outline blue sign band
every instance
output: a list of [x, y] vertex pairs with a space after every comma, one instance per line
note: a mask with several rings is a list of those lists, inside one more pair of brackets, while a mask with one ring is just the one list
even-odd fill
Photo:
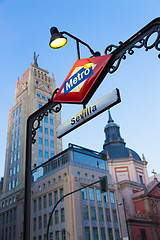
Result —
[[93, 73], [92, 66], [89, 68], [82, 68], [70, 78], [64, 83], [64, 95], [66, 95], [77, 86], [82, 82], [92, 75], [93, 75]]

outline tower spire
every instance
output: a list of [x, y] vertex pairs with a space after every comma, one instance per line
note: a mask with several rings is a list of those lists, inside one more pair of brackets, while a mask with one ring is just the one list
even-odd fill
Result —
[[113, 122], [114, 122], [114, 121], [111, 116], [110, 109], [108, 111], [108, 123]]

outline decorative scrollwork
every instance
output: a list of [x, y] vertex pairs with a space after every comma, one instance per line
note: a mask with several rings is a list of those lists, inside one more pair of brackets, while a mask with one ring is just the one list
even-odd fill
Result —
[[[116, 49], [120, 47], [112, 44], [106, 47], [108, 48], [105, 49], [105, 53], [106, 55], [110, 53], [112, 53], [113, 49]], [[124, 43], [121, 41], [118, 43], [121, 45]]]
[[[125, 42], [119, 42], [120, 45], [119, 46], [113, 45], [114, 44], [108, 46], [105, 50], [105, 54], [112, 54], [112, 56], [109, 67], [108, 72], [110, 73], [114, 73], [118, 68], [120, 64], [122, 59], [126, 59], [126, 54], [133, 55], [135, 50], [135, 49], [139, 49], [143, 47], [145, 48], [145, 51], [147, 51], [153, 48], [154, 48], [159, 51], [160, 51], [160, 18], [156, 18], [158, 19], [155, 19], [143, 28], [129, 39]], [[154, 35], [152, 34], [156, 34], [157, 32], [157, 35], [155, 39], [153, 40], [150, 38]], [[160, 54], [158, 54], [159, 59], [160, 58]], [[149, 42], [152, 40], [152, 43]]]
[[55, 95], [58, 91], [60, 89], [56, 89], [53, 94], [51, 100], [49, 100], [49, 101], [51, 104], [49, 104], [48, 103], [42, 107], [45, 107], [46, 105], [45, 112], [40, 112], [38, 116], [33, 120], [32, 125], [32, 142], [33, 144], [36, 142], [35, 135], [36, 137], [36, 132], [40, 127], [40, 123], [43, 119], [43, 118], [48, 116], [50, 113], [55, 112], [53, 113], [57, 113], [61, 110], [62, 106], [61, 103], [58, 103], [52, 104], [53, 102], [52, 101]]
[[111, 67], [110, 67], [108, 72], [111, 74], [113, 74], [118, 68], [120, 64], [122, 59], [125, 60], [126, 58], [126, 52], [118, 58], [114, 63], [114, 65], [113, 63]]

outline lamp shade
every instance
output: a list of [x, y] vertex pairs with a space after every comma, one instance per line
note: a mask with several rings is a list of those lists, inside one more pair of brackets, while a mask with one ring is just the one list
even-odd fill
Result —
[[67, 42], [67, 38], [66, 38], [60, 33], [56, 27], [52, 27], [50, 30], [51, 34], [50, 44], [49, 42], [50, 47], [55, 49], [63, 47]]

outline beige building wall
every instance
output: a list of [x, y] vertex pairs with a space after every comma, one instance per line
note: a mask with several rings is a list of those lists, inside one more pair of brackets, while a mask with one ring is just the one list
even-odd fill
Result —
[[[6, 149], [5, 168], [2, 193], [0, 197], [0, 239], [7, 240], [5, 239], [16, 240], [23, 239], [24, 201], [24, 192], [25, 170], [26, 139], [26, 129], [28, 117], [34, 112], [39, 109], [40, 105], [39, 104], [43, 105], [48, 102], [48, 98], [50, 100], [55, 89], [55, 81], [54, 76], [50, 77], [48, 76], [49, 72], [32, 63], [22, 77], [23, 78], [17, 80], [15, 91], [15, 99], [13, 108], [10, 109], [8, 122], [7, 143]], [[57, 139], [56, 132], [56, 128], [61, 122], [61, 114], [52, 112], [48, 117], [48, 124], [44, 118], [41, 122], [42, 131], [37, 130], [36, 135], [36, 143], [32, 147], [32, 168], [46, 161], [51, 157], [62, 151], [62, 139]], [[40, 148], [43, 152], [42, 157], [39, 157], [39, 152]], [[48, 134], [45, 133], [45, 128], [48, 128]], [[42, 138], [41, 147], [40, 144], [40, 138]], [[47, 142], [48, 146], [45, 146]], [[2, 236], [6, 236], [3, 239]]]
[[[28, 117], [35, 111], [39, 108], [39, 104], [43, 105], [51, 98], [53, 93], [55, 89], [55, 80], [52, 74], [52, 78], [48, 77], [48, 71], [42, 69], [33, 64], [31, 64], [30, 68], [24, 73], [22, 78], [17, 80], [15, 92], [15, 102], [14, 106], [10, 111], [9, 116], [8, 129], [7, 142], [6, 155], [5, 168], [4, 181], [3, 194], [10, 190], [20, 185], [23, 187], [24, 185], [25, 160], [26, 132], [26, 126]], [[61, 118], [60, 113], [56, 114], [54, 113], [48, 116], [48, 123], [45, 127], [44, 118], [41, 123], [42, 129], [41, 135], [42, 139], [41, 149], [43, 153], [42, 158], [40, 163], [39, 160], [39, 136], [40, 134], [38, 129], [36, 135], [36, 142], [33, 146], [32, 161], [32, 167], [39, 164], [44, 162], [58, 153], [62, 151], [62, 141], [59, 139], [57, 139], [56, 132], [56, 128], [61, 122]], [[48, 146], [46, 152], [48, 152], [48, 159], [45, 155], [45, 129], [48, 128], [48, 136], [46, 137], [48, 142]], [[51, 140], [54, 144], [52, 151], [50, 145]], [[52, 128], [53, 132], [52, 137], [50, 131], [50, 130]], [[52, 127], [51, 125], [51, 119], [52, 121]]]
[[[113, 184], [112, 179], [108, 171], [94, 168], [87, 166], [87, 161], [85, 167], [81, 164], [75, 164], [72, 162], [68, 162], [47, 175], [36, 178], [35, 182], [32, 186], [32, 205], [31, 234], [31, 239], [46, 239], [47, 228], [46, 223], [44, 227], [44, 215], [47, 214], [47, 222], [49, 219], [49, 214], [56, 203], [54, 198], [56, 194], [60, 200], [60, 192], [63, 188], [63, 193], [64, 195], [96, 181], [101, 177], [105, 175], [108, 175], [108, 184], [109, 188], [108, 193], [100, 194], [100, 184], [98, 183], [90, 187], [85, 189], [83, 195], [81, 190], [67, 197], [57, 206], [53, 215], [53, 220], [49, 230], [50, 236], [54, 239], [63, 239], [62, 235], [65, 230], [65, 236], [67, 240], [71, 239], [78, 240], [90, 239], [92, 240], [99, 239], [97, 240], [111, 239], [111, 233], [114, 239], [117, 239], [117, 231], [119, 232], [120, 236], [127, 239], [127, 230], [125, 222], [125, 216], [123, 208], [124, 207], [119, 204], [122, 200], [121, 192], [117, 188], [117, 186]], [[52, 197], [52, 208], [49, 207], [49, 193]], [[64, 209], [65, 218], [62, 222], [61, 210]], [[46, 197], [47, 204], [44, 209], [43, 201]], [[39, 206], [39, 200], [42, 206], [40, 211], [38, 210]], [[58, 211], [58, 222], [56, 221]], [[36, 169], [42, 173], [44, 171]], [[87, 239], [87, 233], [89, 234]]]

